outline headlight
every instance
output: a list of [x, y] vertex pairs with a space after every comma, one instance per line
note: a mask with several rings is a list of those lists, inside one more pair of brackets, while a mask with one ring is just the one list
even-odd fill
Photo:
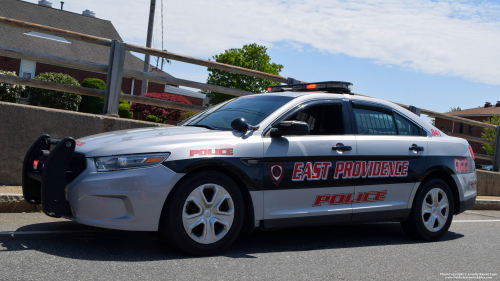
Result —
[[108, 157], [99, 157], [94, 159], [96, 168], [98, 172], [112, 171], [128, 169], [133, 169], [146, 167], [153, 166], [157, 165], [161, 163], [169, 157], [170, 153], [163, 153], [161, 154], [133, 155], [114, 156]]

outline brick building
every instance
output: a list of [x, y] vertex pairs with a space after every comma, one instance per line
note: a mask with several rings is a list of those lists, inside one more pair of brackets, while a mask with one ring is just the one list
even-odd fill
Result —
[[[485, 121], [494, 114], [496, 115], [500, 115], [500, 101], [499, 101], [494, 105], [487, 101], [484, 106], [480, 107], [444, 113], [445, 115], [460, 117], [481, 122]], [[480, 127], [453, 121], [442, 119], [436, 116], [435, 121], [435, 126], [445, 133], [450, 132], [472, 136], [480, 138], [484, 129]], [[482, 148], [482, 144], [480, 143], [470, 141], [469, 143], [473, 149], [474, 153], [486, 154], [485, 150]], [[492, 164], [491, 161], [476, 159], [476, 162], [480, 164]]]
[[[48, 0], [39, 1], [39, 5], [18, 0], [0, 0], [0, 16], [16, 19], [101, 37], [123, 41], [110, 21], [96, 18], [94, 13], [88, 10], [80, 14], [53, 8]], [[104, 64], [109, 64], [110, 47], [97, 45], [42, 33], [13, 28], [0, 25], [0, 46], [5, 46], [81, 60]], [[107, 75], [103, 74], [51, 65], [29, 60], [0, 56], [0, 70], [14, 71], [21, 77], [33, 78], [37, 75], [44, 72], [55, 72], [67, 74], [77, 79], [80, 83], [86, 78], [98, 78], [106, 81]], [[149, 82], [148, 92], [154, 92], [161, 93], [165, 92], [183, 95], [195, 105], [204, 105], [205, 95], [200, 93], [162, 84]], [[122, 91], [127, 94], [140, 95], [142, 81], [129, 78], [122, 78]], [[143, 71], [144, 61], [136, 57], [127, 51], [125, 57], [125, 68], [134, 70]], [[150, 72], [161, 75], [172, 76], [151, 66]]]

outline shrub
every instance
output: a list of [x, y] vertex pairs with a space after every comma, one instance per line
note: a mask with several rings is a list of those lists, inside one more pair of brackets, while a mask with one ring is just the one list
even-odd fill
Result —
[[[97, 114], [102, 114], [104, 105], [104, 98], [100, 97], [86, 96], [82, 94], [82, 101], [79, 108], [79, 112], [83, 112]], [[86, 78], [82, 83], [82, 87], [91, 88], [101, 90], [106, 90], [106, 85], [104, 81], [100, 79], [94, 78]], [[120, 100], [119, 111], [118, 115], [122, 118], [126, 118], [130, 119], [133, 117], [133, 113], [130, 110], [130, 106], [128, 102]], [[123, 93], [123, 91], [120, 92]]]
[[[135, 103], [132, 103], [131, 110], [135, 112], [139, 112], [146, 116], [153, 115], [166, 120], [180, 121], [182, 111], [180, 110], [168, 108], [154, 106]], [[164, 93], [148, 93], [143, 96], [151, 98], [160, 99], [176, 102], [187, 104], [193, 104], [189, 100], [182, 96], [174, 94]]]
[[[0, 83], [0, 101], [16, 103], [18, 100], [20, 96], [19, 95], [20, 92], [25, 90], [25, 87], [21, 85], [17, 85], [5, 83]], [[16, 72], [12, 72], [0, 70], [0, 75], [2, 75], [17, 76]]]
[[183, 121], [196, 114], [198, 112], [188, 111], [182, 111], [180, 115], [180, 120], [178, 121]]
[[148, 115], [146, 118], [146, 121], [154, 122], [156, 123], [160, 123], [162, 122], [161, 118], [159, 118], [156, 116], [152, 115]]
[[[33, 105], [68, 110], [77, 111], [82, 98], [80, 95], [66, 92], [49, 90], [45, 89], [35, 88], [30, 88], [28, 101], [30, 105]], [[42, 73], [33, 78], [37, 80], [52, 82], [76, 86], [81, 86], [76, 79], [66, 74], [58, 73]]]
[[[79, 107], [79, 111], [87, 113], [100, 114], [103, 112], [104, 102], [104, 98], [100, 97], [86, 96], [82, 94], [82, 100]], [[106, 90], [106, 85], [104, 81], [100, 79], [94, 78], [87, 78], [83, 80], [81, 86], [83, 87], [96, 89], [101, 90]]]
[[123, 118], [132, 119], [133, 115], [133, 112], [130, 111], [130, 106], [128, 102], [124, 101], [120, 101], [119, 108], [119, 113], [118, 113], [121, 118]]

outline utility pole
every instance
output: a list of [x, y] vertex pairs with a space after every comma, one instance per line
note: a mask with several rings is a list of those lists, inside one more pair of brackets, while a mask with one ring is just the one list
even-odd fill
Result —
[[[154, 22], [155, 8], [155, 4], [156, 0], [151, 0], [151, 2], [149, 20], [147, 38], [146, 47], [151, 48], [153, 29]], [[150, 59], [150, 55], [146, 54], [145, 56], [144, 69], [143, 71], [148, 73], [149, 71]], [[142, 82], [141, 91], [141, 95], [143, 95], [147, 93], [148, 87], [148, 80], [144, 79]]]

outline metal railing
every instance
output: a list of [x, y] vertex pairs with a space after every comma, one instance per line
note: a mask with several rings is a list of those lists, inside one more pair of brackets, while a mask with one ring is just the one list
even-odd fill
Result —
[[[244, 68], [191, 57], [146, 47], [121, 42], [109, 39], [56, 28], [8, 18], [0, 16], [0, 24], [30, 31], [35, 31], [99, 45], [110, 47], [110, 59], [108, 65], [78, 60], [3, 46], [0, 46], [0, 55], [36, 61], [71, 68], [107, 74], [107, 87], [105, 91], [36, 80], [12, 76], [0, 75], [0, 82], [23, 85], [59, 91], [63, 91], [85, 95], [104, 97], [105, 101], [104, 113], [117, 117], [119, 100], [197, 112], [203, 110], [203, 106], [190, 105], [174, 102], [124, 94], [120, 94], [122, 77], [141, 79], [164, 84], [173, 84], [237, 96], [249, 95], [254, 93], [176, 78], [128, 69], [124, 68], [125, 51], [127, 50], [183, 62], [232, 72], [283, 83], [290, 84], [301, 83], [302, 81]], [[430, 116], [496, 130], [496, 141], [489, 140], [450, 132], [443, 132], [452, 136], [463, 138], [469, 141], [495, 145], [495, 156], [476, 154], [477, 158], [493, 161], [493, 170], [500, 171], [500, 126], [480, 122], [459, 117], [451, 116], [440, 113], [403, 104], [395, 103], [400, 106], [406, 108], [418, 115], [423, 114]]]

